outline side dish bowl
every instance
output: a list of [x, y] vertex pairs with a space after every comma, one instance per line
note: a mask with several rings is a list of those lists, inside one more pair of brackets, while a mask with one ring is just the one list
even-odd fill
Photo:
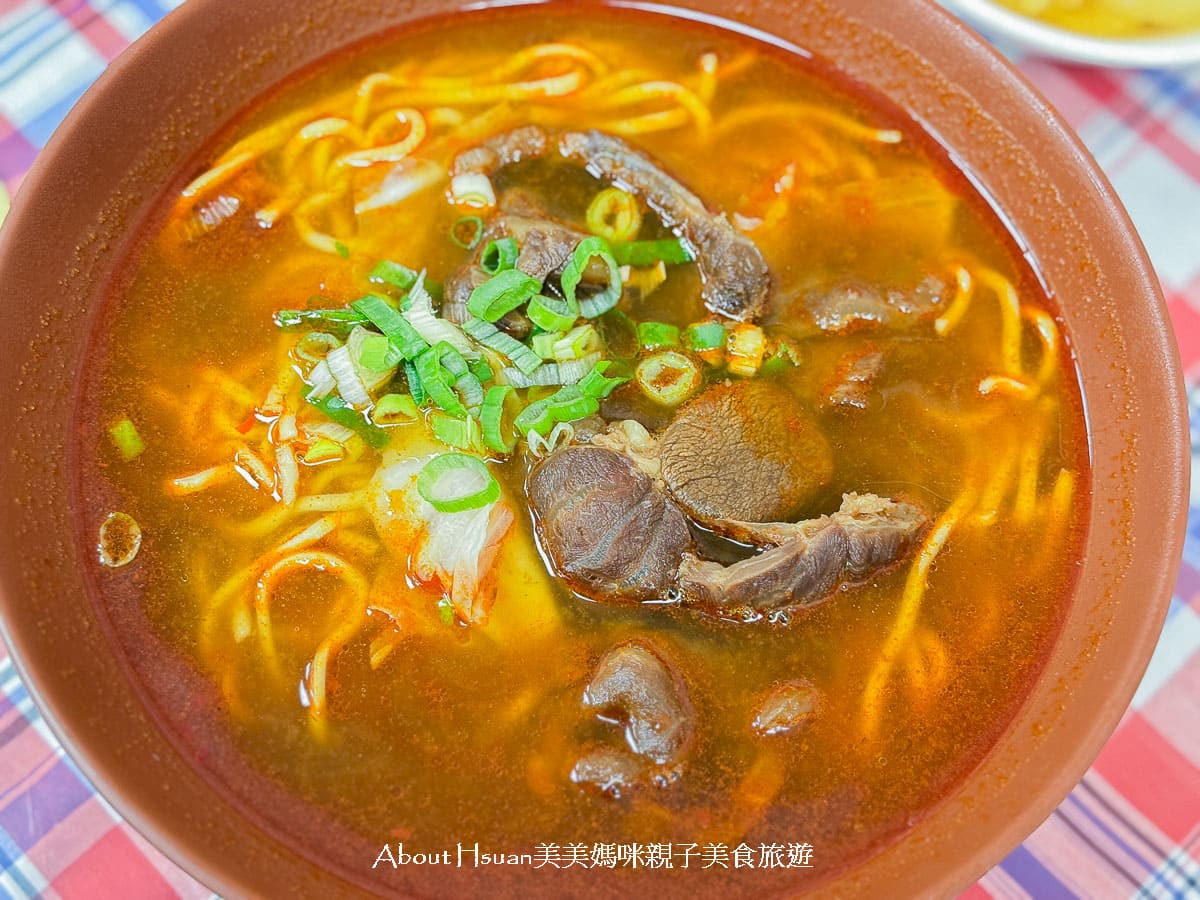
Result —
[[988, 34], [1010, 40], [1041, 55], [1103, 66], [1139, 68], [1165, 68], [1200, 64], [1200, 33], [1153, 37], [1113, 38], [1089, 35], [1067, 30], [1019, 13], [990, 0], [943, 0], [944, 6]]
[[[1188, 477], [1185, 402], [1175, 342], [1154, 272], [1126, 214], [1106, 180], [1066, 124], [999, 54], [928, 0], [828, 0], [800, 5], [778, 0], [682, 0], [672, 8], [626, 3], [725, 24], [777, 45], [813, 52], [906, 110], [941, 143], [1011, 227], [1060, 308], [1078, 368], [1089, 422], [1093, 475], [1089, 531], [1061, 634], [1029, 699], [979, 768], [909, 835], [825, 889], [830, 895], [950, 896], [994, 865], [1049, 814], [1087, 769], [1125, 710], [1150, 657], [1169, 601], [1184, 534]], [[456, 0], [313, 0], [309, 2], [190, 0], [115, 62], [70, 114], [22, 186], [0, 240], [0, 418], [1, 496], [0, 595], [4, 633], [19, 670], [56, 734], [92, 781], [139, 830], [208, 886], [226, 896], [364, 897], [364, 890], [313, 857], [262, 832], [173, 748], [127, 673], [90, 598], [93, 589], [78, 562], [95, 540], [77, 528], [71, 501], [76, 389], [92, 316], [117, 263], [159, 191], [220, 126], [275, 83], [333, 51], [422, 16], [471, 7]], [[536, 883], [528, 871], [486, 875], [489, 893], [507, 897], [547, 890], [592, 895], [585, 872]], [[442, 876], [435, 867], [410, 877], [410, 890], [433, 890]], [[677, 892], [706, 893], [694, 879], [682, 878]]]

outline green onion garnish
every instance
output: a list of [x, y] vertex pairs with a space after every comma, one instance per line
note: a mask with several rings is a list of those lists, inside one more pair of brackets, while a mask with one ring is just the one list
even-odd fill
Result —
[[628, 241], [636, 236], [642, 225], [642, 215], [637, 199], [630, 194], [616, 187], [609, 187], [599, 192], [593, 199], [586, 212], [586, 221], [589, 231], [610, 241]]
[[544, 399], [532, 403], [519, 413], [514, 421], [515, 428], [520, 432], [527, 435], [532, 430], [544, 436], [554, 427], [555, 420], [550, 410], [548, 399]]
[[607, 398], [616, 387], [628, 381], [628, 378], [619, 376], [607, 377], [604, 374], [612, 364], [606, 360], [598, 363], [576, 384], [582, 393], [597, 400]]
[[450, 232], [450, 238], [458, 246], [463, 249], [472, 250], [477, 247], [483, 236], [484, 226], [483, 220], [478, 216], [470, 215], [459, 218], [452, 226]]
[[403, 364], [410, 394], [418, 407], [423, 406], [427, 399], [427, 394], [423, 386], [419, 375], [416, 370], [415, 364], [409, 360], [405, 360]]
[[463, 331], [484, 346], [508, 358], [524, 374], [529, 375], [542, 365], [542, 359], [529, 347], [518, 341], [510, 335], [497, 329], [494, 325], [477, 318], [470, 317], [462, 325]]
[[526, 312], [531, 321], [546, 332], [565, 332], [573, 326], [579, 313], [579, 305], [572, 300], [562, 300], [538, 294], [530, 298]]
[[472, 315], [489, 322], [494, 322], [507, 313], [517, 308], [536, 295], [541, 288], [541, 282], [534, 278], [516, 269], [510, 269], [500, 272], [473, 290], [467, 302], [467, 308]]
[[349, 332], [354, 326], [368, 324], [368, 317], [355, 310], [342, 307], [334, 309], [286, 309], [275, 312], [274, 319], [278, 327], [285, 330], [316, 327], [322, 330], [334, 332]]
[[466, 416], [466, 410], [451, 387], [451, 377], [442, 364], [439, 345], [426, 350], [415, 359], [415, 370], [425, 393], [439, 408], [458, 416]]
[[393, 345], [389, 339], [382, 334], [370, 332], [364, 335], [358, 345], [358, 357], [357, 362], [360, 368], [369, 372], [385, 373], [400, 363], [402, 357], [398, 348]]
[[453, 452], [439, 455], [430, 460], [422, 469], [418, 476], [417, 487], [419, 494], [439, 512], [450, 513], [474, 509], [489, 505], [499, 499], [501, 488], [482, 460], [473, 456]]
[[368, 295], [355, 301], [351, 305], [352, 309], [366, 318], [382, 332], [404, 359], [414, 359], [429, 346], [412, 325], [383, 298], [377, 295]]
[[726, 331], [724, 326], [719, 323], [710, 322], [690, 325], [683, 333], [683, 343], [686, 348], [698, 353], [723, 349], [726, 342]]
[[611, 248], [612, 255], [619, 265], [646, 266], [661, 261], [668, 265], [681, 264], [693, 261], [694, 257], [686, 245], [678, 239], [666, 239], [649, 241], [635, 241], [613, 244]]
[[485, 248], [480, 259], [480, 267], [490, 275], [514, 268], [519, 256], [519, 246], [511, 236], [497, 240], [492, 240]]
[[445, 444], [460, 449], [475, 452], [483, 452], [481, 428], [478, 420], [469, 415], [464, 418], [455, 417], [441, 411], [434, 411], [430, 417], [430, 426], [435, 438]]
[[340, 241], [335, 241], [334, 248], [337, 254], [344, 259], [348, 259], [350, 255], [349, 247], [344, 243]]
[[680, 330], [675, 326], [661, 322], [647, 321], [638, 324], [637, 329], [640, 348], [647, 350], [653, 350], [665, 347], [679, 346]]
[[547, 399], [550, 414], [556, 422], [570, 422], [598, 412], [598, 404], [595, 398], [585, 395], [578, 385], [568, 385], [561, 388]]
[[381, 397], [376, 402], [371, 412], [371, 418], [374, 424], [381, 426], [391, 426], [416, 422], [420, 417], [420, 412], [414, 398], [408, 394], [390, 393]]
[[135, 425], [129, 418], [123, 418], [110, 426], [108, 430], [114, 444], [125, 460], [131, 460], [142, 454], [145, 449], [145, 445]]
[[688, 356], [673, 350], [665, 350], [644, 359], [638, 364], [635, 373], [638, 384], [647, 397], [656, 402], [668, 406], [678, 406], [699, 390], [702, 382], [702, 376], [697, 366]]
[[[575, 249], [561, 276], [561, 284], [564, 295], [569, 304], [577, 304], [582, 315], [588, 318], [594, 318], [614, 308], [621, 298], [623, 287], [618, 265], [613, 256], [606, 241], [599, 237], [590, 237], [583, 240]], [[608, 269], [608, 284], [602, 292], [579, 300], [576, 293], [584, 272], [592, 258], [598, 258]]]
[[367, 277], [370, 282], [381, 285], [387, 285], [402, 291], [407, 291], [416, 283], [419, 273], [399, 263], [388, 260], [381, 260], [371, 271]]
[[506, 421], [506, 413], [512, 406], [511, 398], [515, 397], [514, 390], [510, 385], [494, 385], [487, 390], [480, 413], [480, 423], [482, 427], [484, 443], [494, 451], [507, 454], [514, 450], [518, 438], [512, 423]]
[[317, 401], [308, 396], [308, 402], [318, 409], [328, 418], [336, 423], [351, 429], [362, 436], [371, 447], [379, 450], [390, 442], [390, 434], [366, 421], [361, 414], [337, 395], [330, 395]]

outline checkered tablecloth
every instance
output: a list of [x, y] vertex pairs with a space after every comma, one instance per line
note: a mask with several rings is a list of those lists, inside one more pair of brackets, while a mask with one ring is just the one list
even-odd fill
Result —
[[[1123, 722], [1081, 784], [1023, 845], [963, 895], [967, 898], [1200, 898], [1200, 478], [1194, 478], [1192, 513], [1182, 567], [1166, 627], [1147, 674]], [[1010, 55], [1077, 129], [1115, 185], [1142, 234], [1162, 280], [1177, 333], [1190, 389], [1194, 447], [1200, 449], [1200, 306], [1200, 72], [1117, 72], [1061, 65]], [[0, 646], [0, 894], [15, 897], [133, 900], [210, 897], [209, 893], [143, 840], [98, 796], [54, 740]], [[38, 151], [70, 107], [113, 58], [180, 0], [0, 0], [0, 177], [14, 193]]]

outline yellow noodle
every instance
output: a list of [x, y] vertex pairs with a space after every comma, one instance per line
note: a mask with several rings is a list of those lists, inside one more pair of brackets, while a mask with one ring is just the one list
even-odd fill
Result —
[[1031, 321], [1042, 343], [1042, 355], [1036, 378], [1039, 386], [1045, 386], [1052, 380], [1057, 370], [1058, 358], [1058, 328], [1052, 316], [1043, 310], [1026, 305], [1021, 310], [1023, 317]]
[[1001, 315], [1001, 359], [1005, 374], [1019, 378], [1023, 372], [1021, 353], [1021, 304], [1014, 288], [1010, 281], [991, 269], [981, 268], [976, 274], [976, 278], [994, 292], [998, 301]]
[[1031, 432], [1027, 436], [1021, 452], [1013, 511], [1013, 519], [1020, 524], [1029, 524], [1036, 510], [1039, 478], [1039, 470], [1043, 451], [1042, 422], [1033, 423]]
[[722, 137], [731, 133], [745, 134], [748, 126], [765, 119], [774, 120], [790, 128], [814, 123], [825, 126], [851, 140], [893, 144], [902, 141], [902, 134], [896, 130], [875, 128], [843, 115], [813, 104], [789, 102], [772, 102], [748, 106], [724, 116], [721, 123], [716, 127], [714, 135]]
[[317, 229], [312, 223], [310, 216], [316, 211], [324, 208], [339, 198], [329, 193], [321, 193], [305, 200], [299, 204], [293, 215], [297, 230], [302, 240], [312, 248], [331, 255], [341, 255], [338, 247], [347, 246], [345, 242]]
[[602, 130], [623, 136], [633, 136], [683, 127], [693, 120], [690, 114], [687, 110], [676, 109], [661, 112], [644, 114], [636, 117], [608, 121], [601, 126]]
[[987, 396], [997, 394], [1018, 397], [1029, 397], [1037, 392], [1034, 386], [1018, 378], [1007, 376], [987, 376], [979, 381], [978, 390], [981, 395]]
[[396, 121], [408, 126], [408, 132], [402, 140], [345, 154], [337, 158], [334, 165], [357, 167], [373, 165], [382, 162], [394, 163], [404, 159], [424, 141], [427, 133], [427, 126], [424, 118], [418, 111], [408, 108], [397, 108], [373, 122], [368, 132], [368, 143], [373, 144], [383, 128], [381, 122], [389, 125]]
[[256, 159], [256, 155], [250, 152], [243, 152], [211, 168], [199, 176], [185, 187], [180, 195], [186, 200], [195, 197], [199, 194], [225, 183], [238, 174]]
[[1013, 449], [1009, 440], [998, 440], [988, 447], [991, 470], [986, 486], [981, 493], [977, 511], [973, 521], [979, 524], [988, 525], [995, 521], [1005, 500], [1012, 489], [1014, 472], [1017, 462], [1017, 454]]
[[701, 55], [698, 64], [700, 74], [696, 91], [697, 96], [705, 105], [710, 105], [715, 95], [718, 81], [719, 60], [716, 54], [712, 52], [708, 52]]
[[330, 514], [321, 517], [311, 523], [303, 529], [280, 543], [276, 549], [277, 553], [288, 553], [312, 545], [328, 535], [335, 530], [340, 520], [336, 514]]
[[883, 694], [895, 663], [903, 651], [916, 625], [925, 591], [929, 569], [948, 539], [953, 529], [975, 503], [975, 491], [968, 485], [937, 521], [923, 542], [905, 583], [895, 623], [884, 641], [880, 655], [868, 678], [864, 693], [862, 707], [862, 732], [865, 737], [873, 739], [877, 733], [882, 713]]
[[599, 100], [597, 104], [598, 108], [615, 108], [630, 105], [639, 105], [652, 100], [665, 98], [674, 100], [688, 112], [703, 134], [711, 127], [712, 121], [711, 113], [701, 99], [691, 90], [675, 82], [665, 81], [650, 81], [628, 86], [616, 91]]
[[[268, 566], [259, 576], [255, 584], [254, 597], [256, 628], [264, 656], [273, 666], [277, 665], [277, 657], [270, 617], [270, 600], [277, 582], [284, 577], [299, 570], [313, 570], [336, 575], [344, 579], [354, 594], [354, 602], [350, 609], [360, 609], [365, 615], [365, 599], [367, 588], [365, 580], [356, 568], [338, 556], [324, 551], [305, 550], [284, 556]], [[333, 635], [340, 635], [344, 628], [343, 624]]]
[[956, 289], [954, 297], [944, 313], [934, 323], [935, 332], [940, 336], [944, 336], [959, 324], [969, 309], [973, 292], [973, 280], [968, 270], [960, 265], [955, 267], [954, 274]]
[[215, 486], [227, 483], [233, 479], [235, 475], [232, 465], [227, 463], [209, 468], [192, 474], [178, 477], [167, 481], [165, 489], [168, 494], [180, 496], [199, 492]]

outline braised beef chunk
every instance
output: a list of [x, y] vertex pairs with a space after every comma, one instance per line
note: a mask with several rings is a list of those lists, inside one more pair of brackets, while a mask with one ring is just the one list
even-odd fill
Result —
[[875, 395], [875, 385], [884, 368], [884, 352], [876, 347], [867, 346], [847, 353], [839, 362], [831, 378], [824, 384], [819, 393], [820, 403], [825, 410], [865, 410], [870, 406]]
[[626, 455], [600, 446], [575, 445], [551, 454], [534, 468], [528, 482], [528, 495], [541, 539], [557, 571], [579, 592], [594, 599], [640, 601], [662, 597], [669, 589], [681, 557], [692, 542], [685, 517], [645, 473], [638, 470]]
[[817, 712], [819, 697], [817, 689], [807, 681], [799, 680], [777, 685], [765, 694], [760, 701], [751, 726], [754, 731], [761, 735], [775, 735], [792, 731], [808, 723]]
[[540, 126], [530, 125], [496, 135], [477, 146], [466, 150], [457, 155], [451, 164], [451, 176], [473, 173], [489, 175], [508, 165], [545, 155], [550, 145], [550, 138]]
[[587, 132], [563, 134], [559, 144], [562, 155], [584, 163], [593, 174], [635, 193], [670, 227], [676, 228], [697, 252], [697, 261], [704, 278], [703, 299], [711, 310], [725, 316], [742, 320], [756, 319], [765, 312], [770, 284], [770, 277], [764, 258], [754, 243], [731, 226], [724, 216], [711, 213], [697, 196], [665, 172], [648, 157], [619, 138], [595, 130]]
[[813, 291], [806, 294], [796, 310], [797, 314], [806, 315], [820, 331], [834, 333], [847, 333], [885, 328], [905, 328], [930, 319], [940, 313], [944, 307], [947, 293], [946, 285], [939, 279], [930, 275], [911, 289], [883, 289], [860, 282], [846, 282], [827, 289]]
[[719, 527], [719, 520], [780, 521], [796, 517], [830, 480], [833, 472], [832, 451], [821, 432], [789, 391], [768, 382], [746, 381], [714, 386], [682, 407], [661, 438], [662, 475], [673, 497], [693, 518], [710, 527]]
[[691, 744], [695, 731], [694, 714], [685, 683], [673, 666], [648, 641], [636, 640], [615, 646], [602, 658], [584, 694], [584, 705], [616, 717], [624, 727], [627, 744], [633, 753], [661, 766], [679, 762]]
[[858, 582], [895, 564], [915, 543], [928, 521], [923, 512], [913, 506], [868, 494], [847, 494], [839, 511], [830, 516], [802, 523], [731, 523], [731, 528], [743, 538], [772, 547], [761, 554], [728, 566], [686, 554], [678, 574], [683, 604], [725, 618], [750, 621], [772, 611], [813, 606], [827, 599], [840, 584]]
[[626, 750], [606, 747], [596, 747], [585, 752], [574, 765], [569, 776], [572, 783], [589, 786], [617, 798], [643, 783], [649, 766], [645, 761]]

